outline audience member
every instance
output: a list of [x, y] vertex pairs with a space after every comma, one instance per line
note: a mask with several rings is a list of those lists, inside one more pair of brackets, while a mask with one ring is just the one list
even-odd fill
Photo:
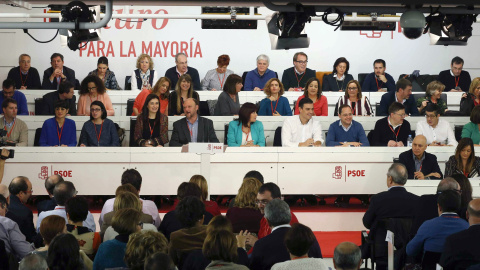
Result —
[[469, 178], [478, 177], [480, 172], [480, 157], [475, 156], [475, 152], [474, 145], [472, 139], [468, 138], [462, 138], [459, 142], [456, 148], [455, 155], [452, 155], [445, 164], [445, 177], [451, 176], [455, 173], [463, 174]]
[[[247, 172], [243, 179], [249, 178], [251, 177], [256, 179], [260, 181], [261, 185], [262, 184], [264, 183], [264, 179], [262, 174], [258, 171], [254, 170], [250, 170], [252, 171]], [[229, 202], [229, 208], [231, 208], [233, 207], [235, 202], [235, 198], [231, 198]], [[1, 170], [1, 166], [0, 168]], [[255, 195], [256, 197], [256, 194]]]
[[321, 126], [319, 122], [312, 119], [314, 112], [313, 100], [305, 98], [299, 102], [300, 114], [296, 116], [287, 117], [284, 121], [281, 132], [282, 146], [285, 147], [296, 147], [321, 146], [324, 141], [322, 134]]
[[152, 58], [147, 54], [141, 54], [137, 59], [136, 64], [136, 68], [133, 72], [131, 76], [131, 90], [138, 90], [142, 91], [145, 89], [151, 90], [153, 85], [155, 85], [158, 80], [158, 75], [154, 68], [154, 63]]
[[[231, 75], [235, 73], [231, 70], [227, 69], [230, 62], [230, 57], [225, 54], [218, 56], [217, 63], [217, 68], [207, 71], [207, 72], [204, 78], [201, 82], [202, 87], [201, 89], [203, 90], [220, 91], [224, 90], [224, 85], [226, 86], [225, 80]], [[240, 83], [242, 82], [240, 79]]]
[[354, 80], [353, 76], [348, 73], [349, 69], [349, 61], [345, 57], [341, 57], [335, 60], [333, 67], [333, 71], [331, 74], [323, 76], [323, 85], [322, 87], [323, 91], [340, 91], [338, 92], [346, 91], [348, 86], [347, 82]]
[[426, 92], [426, 96], [418, 99], [416, 102], [418, 110], [420, 115], [425, 115], [425, 108], [429, 103], [434, 104], [438, 106], [438, 110], [437, 111], [440, 115], [444, 115], [446, 111], [448, 111], [447, 103], [441, 97], [442, 93], [445, 89], [445, 85], [438, 81], [432, 81], [427, 85]]
[[371, 107], [369, 99], [364, 95], [362, 95], [361, 87], [359, 82], [355, 80], [347, 82], [347, 88], [344, 97], [340, 96], [335, 108], [334, 115], [337, 116], [340, 112], [340, 107], [343, 105], [349, 105], [352, 109], [352, 114], [356, 116], [368, 116], [373, 115], [373, 111]]
[[130, 270], [143, 270], [145, 262], [149, 256], [154, 254], [158, 252], [167, 253], [168, 249], [168, 242], [164, 235], [160, 233], [156, 232], [148, 231], [140, 231], [132, 234], [128, 242], [126, 247], [124, 260], [126, 264]]
[[426, 119], [417, 122], [416, 130], [415, 131], [417, 136], [420, 135], [424, 135], [427, 140], [427, 144], [431, 146], [457, 146], [458, 142], [456, 141], [454, 132], [449, 122], [440, 118], [439, 108], [437, 104], [429, 103], [424, 109]]
[[7, 135], [1, 137], [1, 141], [7, 145], [18, 146], [28, 146], [28, 128], [25, 122], [17, 118], [17, 101], [11, 98], [6, 98], [2, 104], [3, 115], [0, 119], [0, 129], [5, 130]]
[[460, 103], [460, 111], [461, 115], [468, 116], [470, 116], [472, 111], [475, 106], [480, 105], [480, 77], [475, 77], [472, 81], [469, 88], [469, 93], [465, 92], [462, 96]]
[[39, 74], [36, 68], [31, 67], [31, 57], [27, 54], [21, 54], [19, 57], [19, 66], [11, 69], [6, 77], [15, 81], [15, 88], [24, 90], [25, 89], [41, 89], [42, 87], [40, 80]]
[[160, 269], [165, 270], [177, 270], [177, 269], [171, 258], [168, 254], [159, 252], [153, 254], [145, 260], [144, 269], [147, 270], [156, 270]]
[[183, 104], [183, 109], [185, 112], [185, 118], [179, 119], [173, 123], [173, 131], [171, 137], [170, 146], [182, 146], [191, 142], [194, 143], [199, 142], [220, 143], [216, 136], [212, 120], [202, 117], [197, 114], [198, 108], [198, 100], [191, 98], [187, 98]]
[[284, 70], [282, 77], [282, 83], [287, 91], [303, 91], [307, 84], [306, 82], [310, 80], [311, 78], [315, 78], [317, 72], [308, 68], [307, 69], [308, 57], [304, 52], [296, 52], [293, 57], [293, 65], [295, 66]]
[[272, 78], [266, 82], [263, 90], [267, 97], [260, 101], [260, 106], [258, 111], [258, 115], [263, 116], [291, 116], [292, 113], [288, 99], [286, 97], [282, 97], [285, 91], [283, 85], [278, 78]]
[[27, 177], [23, 176], [16, 176], [11, 182], [8, 188], [10, 195], [9, 199], [8, 212], [6, 213], [6, 217], [17, 223], [19, 228], [21, 232], [26, 238], [27, 242], [33, 242], [36, 235], [36, 231], [33, 222], [33, 214], [29, 207], [26, 206], [27, 201], [33, 193], [32, 184]]
[[205, 206], [205, 210], [214, 216], [221, 215], [220, 209], [217, 203], [217, 202], [209, 200], [208, 193], [209, 190], [207, 180], [201, 175], [193, 175], [190, 179], [189, 183], [193, 183], [197, 185], [201, 190], [201, 199], [203, 202]]
[[466, 91], [469, 87], [471, 82], [471, 78], [468, 72], [463, 70], [464, 60], [457, 56], [452, 59], [451, 64], [451, 69], [447, 70], [441, 71], [438, 76], [438, 80], [444, 84], [447, 91], [454, 92], [459, 92]]
[[60, 83], [60, 85], [56, 91], [50, 92], [42, 96], [41, 108], [40, 112], [36, 113], [36, 115], [55, 115], [55, 105], [58, 100], [64, 100], [68, 104], [69, 114], [73, 116], [77, 115], [76, 101], [76, 97], [74, 94], [74, 84], [68, 81]]
[[137, 116], [141, 112], [146, 100], [147, 96], [151, 94], [155, 94], [159, 97], [160, 105], [159, 109], [161, 114], [168, 115], [169, 99], [170, 93], [169, 91], [171, 83], [170, 79], [166, 77], [161, 77], [154, 86], [152, 90], [148, 89], [144, 89], [139, 93], [134, 102], [132, 116]]
[[334, 268], [338, 270], [359, 270], [362, 264], [362, 256], [360, 248], [355, 244], [351, 242], [342, 242], [335, 247], [334, 251], [333, 260]]
[[260, 181], [255, 178], [251, 177], [244, 178], [241, 186], [238, 191], [233, 207], [227, 210], [226, 217], [231, 221], [233, 228], [233, 233], [238, 233], [241, 231], [247, 231], [251, 233], [258, 234], [260, 223], [263, 217], [263, 215], [258, 208], [258, 206], [256, 203], [257, 194], [262, 184]]
[[473, 140], [474, 145], [479, 146], [480, 144], [480, 130], [479, 132], [480, 124], [480, 106], [475, 106], [471, 112], [470, 117], [470, 122], [464, 125], [462, 130], [461, 137], [464, 138], [469, 138]]
[[188, 74], [184, 74], [179, 78], [175, 86], [175, 90], [170, 93], [169, 100], [168, 116], [183, 116], [187, 114], [184, 110], [184, 105], [187, 99], [191, 99], [192, 98], [200, 102], [200, 98], [198, 92], [194, 91], [192, 78]]
[[460, 217], [468, 221], [466, 214], [467, 210], [468, 203], [472, 200], [473, 194], [472, 186], [469, 179], [463, 174], [460, 174], [456, 173], [458, 174], [454, 174], [451, 176], [459, 185], [459, 187], [455, 190], [460, 193], [461, 197], [461, 203], [460, 210], [457, 212]]
[[320, 270], [324, 269], [327, 270], [328, 268], [323, 261], [323, 259], [315, 258], [309, 258], [309, 251], [316, 241], [316, 237], [310, 228], [302, 224], [298, 223], [292, 225], [290, 230], [287, 231], [284, 241], [290, 255], [290, 261], [288, 261], [277, 263], [270, 269], [275, 270], [285, 270], [294, 269], [315, 270], [319, 269]]
[[264, 128], [262, 122], [256, 120], [258, 115], [256, 111], [256, 107], [253, 103], [247, 102], [243, 104], [238, 113], [238, 118], [230, 122], [228, 126], [227, 142], [229, 147], [249, 147], [266, 146], [265, 139]]
[[168, 137], [168, 117], [164, 114], [160, 114], [160, 99], [156, 94], [151, 94], [146, 97], [145, 103], [142, 109], [142, 113], [137, 116], [137, 120], [135, 125], [134, 138], [135, 142], [138, 146], [153, 147], [162, 147], [169, 142]]
[[29, 115], [26, 97], [25, 98], [25, 94], [19, 91], [15, 90], [15, 83], [12, 79], [7, 79], [3, 81], [2, 86], [2, 91], [0, 91], [0, 104], [2, 104], [2, 109], [3, 107], [3, 102], [7, 99], [12, 99], [16, 101], [17, 108], [18, 112], [18, 115]]
[[408, 137], [412, 133], [410, 128], [410, 124], [405, 118], [405, 107], [402, 103], [395, 102], [390, 105], [388, 111], [390, 115], [386, 117], [379, 120], [375, 123], [375, 127], [371, 134], [372, 138], [370, 142], [372, 146], [378, 146], [399, 147], [406, 146]]
[[362, 88], [364, 92], [395, 92], [395, 82], [392, 76], [385, 72], [386, 68], [386, 62], [382, 59], [376, 59], [373, 64], [374, 71], [366, 76], [363, 84]]
[[[107, 119], [107, 112], [104, 105], [101, 101], [93, 101], [90, 107], [90, 121], [85, 122], [82, 128], [80, 135], [79, 142], [80, 146], [94, 146], [103, 147], [116, 146], [120, 146], [119, 138], [115, 124], [111, 119]], [[105, 126], [105, 130], [103, 130], [103, 126]]]
[[191, 78], [190, 82], [193, 84], [193, 88], [197, 90], [202, 90], [202, 87], [200, 83], [199, 73], [198, 73], [197, 69], [188, 66], [187, 59], [187, 54], [180, 52], [175, 55], [175, 62], [176, 66], [169, 68], [165, 73], [165, 77], [169, 78], [172, 81], [171, 90], [174, 90], [174, 88], [177, 84], [177, 80], [181, 82], [180, 78], [184, 75], [188, 74]]
[[425, 136], [421, 135], [417, 135], [413, 140], [411, 149], [404, 152], [399, 155], [399, 162], [403, 164], [407, 168], [408, 174], [408, 179], [442, 179], [443, 175], [439, 167], [436, 156], [432, 154], [426, 152], [427, 144]]
[[340, 114], [339, 115], [340, 120], [338, 120], [331, 124], [329, 128], [326, 140], [326, 146], [343, 146], [347, 147], [352, 146], [358, 147], [363, 146], [370, 146], [370, 145], [364, 130], [362, 124], [358, 122], [353, 120], [351, 107], [347, 104], [343, 104], [339, 109]]
[[73, 235], [66, 233], [57, 235], [52, 241], [49, 247], [48, 252], [47, 263], [50, 270], [83, 270], [85, 269], [90, 270], [93, 268], [93, 264], [91, 260], [87, 257], [83, 251], [81, 251], [77, 240]]
[[245, 78], [245, 82], [244, 89], [246, 91], [260, 91], [264, 90], [265, 85], [270, 79], [279, 77], [275, 74], [277, 73], [267, 68], [269, 67], [270, 60], [268, 56], [264, 54], [260, 54], [257, 58], [256, 61], [257, 68], [248, 72]]
[[82, 80], [81, 87], [79, 93], [80, 96], [78, 102], [78, 106], [77, 115], [82, 116], [90, 116], [90, 108], [93, 101], [99, 101], [103, 103], [106, 108], [107, 114], [109, 116], [114, 116], [115, 112], [113, 107], [112, 102], [106, 90], [105, 86], [103, 82], [99, 77], [95, 76], [88, 76]]
[[215, 106], [214, 115], [217, 116], [231, 116], [239, 114], [240, 105], [238, 93], [240, 92], [243, 86], [241, 77], [235, 74], [231, 74], [226, 80], [225, 85], [223, 88], [223, 92], [218, 96], [217, 102]]
[[61, 82], [68, 81], [75, 85], [76, 81], [75, 75], [75, 71], [65, 66], [64, 65], [64, 56], [59, 53], [53, 53], [50, 58], [51, 60], [51, 66], [44, 71], [42, 84], [42, 88], [46, 90], [49, 89], [54, 90], [58, 90], [59, 86]]
[[89, 211], [88, 210], [88, 203], [84, 198], [80, 197], [74, 197], [66, 201], [65, 209], [67, 216], [68, 224], [65, 226], [68, 232], [75, 236], [79, 243], [81, 249], [86, 255], [93, 256], [97, 251], [101, 241], [100, 236], [83, 225], [83, 222], [87, 219]]
[[56, 236], [60, 234], [67, 233], [66, 223], [64, 218], [60, 216], [56, 215], [51, 215], [44, 218], [40, 224], [38, 228], [40, 234], [43, 240], [44, 246], [37, 249], [32, 253], [37, 254], [47, 259], [48, 255], [48, 250], [50, 245], [52, 241]]
[[19, 264], [19, 270], [48, 270], [48, 266], [46, 260], [41, 256], [37, 254], [30, 254], [26, 256], [25, 256]]
[[75, 147], [77, 144], [76, 129], [76, 125], [74, 120], [66, 118], [69, 111], [67, 103], [64, 101], [60, 100], [55, 103], [55, 117], [45, 120], [42, 126], [41, 133], [39, 141], [39, 146], [55, 146], [66, 147], [70, 146]]
[[328, 107], [327, 98], [322, 94], [322, 90], [320, 90], [320, 81], [315, 77], [308, 80], [304, 89], [304, 93], [298, 98], [295, 104], [294, 112], [295, 116], [299, 114], [299, 104], [301, 100], [307, 97], [313, 101], [314, 108], [314, 112], [316, 116], [328, 116]]
[[109, 69], [108, 58], [104, 56], [100, 56], [97, 62], [97, 69], [96, 69], [92, 71], [87, 75], [91, 75], [99, 77], [104, 83], [105, 87], [109, 90], [122, 90], [118, 83], [116, 78], [114, 72]]
[[389, 108], [393, 103], [398, 102], [404, 105], [405, 109], [405, 114], [411, 116], [418, 116], [419, 114], [418, 110], [416, 106], [415, 100], [412, 94], [412, 83], [406, 79], [402, 78], [397, 81], [396, 87], [396, 91], [391, 91], [381, 96], [380, 106], [376, 115], [379, 116], [387, 116], [389, 112]]
[[238, 257], [237, 244], [237, 240], [235, 236], [231, 231], [225, 230], [216, 230], [207, 234], [203, 246], [202, 250], [205, 258], [211, 261], [205, 269], [225, 269], [246, 270], [250, 269], [247, 266], [235, 263]]

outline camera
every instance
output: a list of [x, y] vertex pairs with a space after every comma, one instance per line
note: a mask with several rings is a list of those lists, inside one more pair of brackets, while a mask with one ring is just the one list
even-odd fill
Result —
[[3, 129], [0, 129], [0, 146], [16, 146], [16, 143], [12, 142], [10, 142], [6, 141], [5, 136], [7, 136], [7, 131]]
[[5, 150], [9, 152], [8, 156], [6, 156], [0, 155], [0, 159], [4, 160], [9, 159], [13, 159], [14, 157], [15, 150], [11, 149], [2, 149], [2, 151]]
[[405, 36], [406, 37], [410, 39], [417, 39], [423, 34], [426, 23], [426, 20], [424, 14], [417, 10], [409, 10], [402, 14], [400, 20], [400, 26], [402, 27], [402, 31]]

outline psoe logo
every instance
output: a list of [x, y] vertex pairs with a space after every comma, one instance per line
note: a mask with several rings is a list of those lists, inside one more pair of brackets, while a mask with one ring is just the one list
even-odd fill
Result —
[[38, 175], [38, 178], [42, 180], [46, 180], [48, 177], [48, 166], [43, 166], [41, 167], [41, 171]]
[[332, 175], [333, 178], [338, 179], [342, 179], [343, 174], [342, 171], [342, 166], [335, 166], [335, 171]]

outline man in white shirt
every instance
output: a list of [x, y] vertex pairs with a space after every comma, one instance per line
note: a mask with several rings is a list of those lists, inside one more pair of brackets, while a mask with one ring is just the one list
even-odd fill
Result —
[[424, 135], [427, 140], [427, 144], [431, 146], [457, 146], [458, 142], [456, 141], [454, 133], [450, 123], [440, 118], [439, 109], [437, 105], [430, 102], [425, 108], [426, 114], [426, 120], [422, 120], [417, 123], [416, 131], [416, 135]]
[[306, 97], [299, 102], [299, 110], [300, 114], [286, 118], [282, 127], [282, 146], [287, 147], [296, 147], [321, 146], [324, 142], [320, 123], [312, 119], [314, 112], [313, 101]]

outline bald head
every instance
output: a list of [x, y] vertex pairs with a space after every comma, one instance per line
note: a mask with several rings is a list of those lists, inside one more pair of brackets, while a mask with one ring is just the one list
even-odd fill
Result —
[[59, 175], [50, 175], [45, 181], [45, 187], [47, 191], [50, 196], [53, 196], [53, 192], [55, 185], [59, 183], [64, 181], [63, 177]]
[[470, 225], [480, 224], [480, 199], [478, 198], [470, 201], [467, 208], [467, 215], [469, 222]]
[[440, 192], [448, 190], [460, 190], [460, 186], [459, 184], [454, 178], [450, 177], [446, 177], [446, 178], [440, 181], [437, 187], [437, 193]]
[[334, 253], [333, 261], [335, 269], [348, 270], [353, 270], [359, 269], [362, 263], [361, 258], [361, 252], [358, 246], [351, 242], [342, 242], [335, 248]]
[[189, 98], [185, 100], [183, 104], [184, 113], [187, 119], [191, 121], [191, 122], [196, 121], [197, 115], [198, 105], [198, 101], [192, 98]]
[[426, 137], [422, 135], [419, 135], [415, 137], [412, 143], [412, 150], [414, 155], [419, 159], [422, 157], [427, 147], [427, 142]]
[[6, 198], [10, 197], [9, 196], [9, 191], [7, 186], [3, 184], [0, 184], [0, 195], [2, 195]]

